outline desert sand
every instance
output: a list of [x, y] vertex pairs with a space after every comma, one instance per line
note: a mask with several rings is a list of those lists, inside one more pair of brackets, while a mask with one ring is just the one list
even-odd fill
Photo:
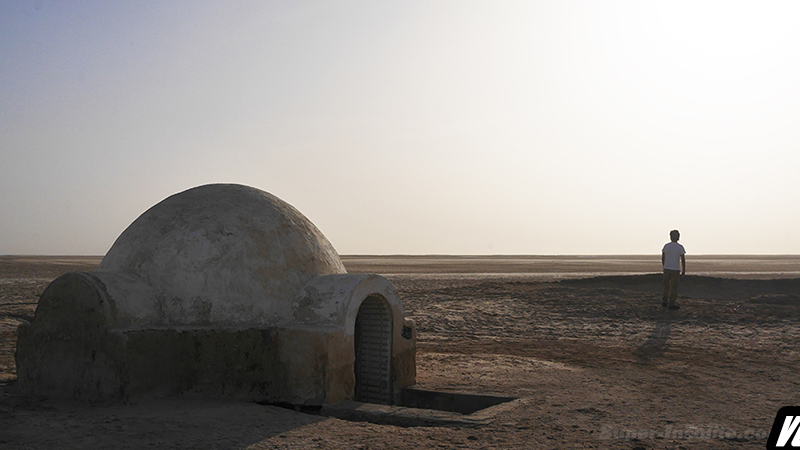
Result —
[[259, 404], [186, 395], [159, 399], [134, 399], [125, 404], [95, 405], [68, 400], [26, 397], [17, 393], [14, 356], [16, 326], [32, 319], [39, 296], [52, 279], [68, 271], [95, 269], [100, 257], [0, 257], [0, 449], [154, 448], [247, 449], [515, 448], [548, 449], [762, 449], [778, 408], [800, 404], [800, 256], [687, 256], [689, 273], [681, 283], [678, 312], [660, 308], [660, 262], [657, 255], [604, 257], [443, 257], [368, 256], [342, 257], [349, 271], [383, 273], [397, 286], [408, 314], [418, 325], [417, 387], [430, 390], [488, 394], [518, 398], [499, 406], [479, 425], [402, 426], [350, 421]]

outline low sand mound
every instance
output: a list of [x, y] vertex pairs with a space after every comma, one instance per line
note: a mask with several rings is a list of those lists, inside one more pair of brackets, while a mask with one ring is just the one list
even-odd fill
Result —
[[[790, 305], [800, 302], [800, 279], [738, 279], [691, 275], [682, 277], [679, 291], [680, 297], [736, 302], [768, 296], [782, 296], [778, 303]], [[662, 279], [662, 274], [603, 276], [590, 278], [562, 280], [558, 283], [565, 286], [588, 288], [614, 288], [644, 292], [660, 292]], [[750, 300], [756, 303], [775, 303], [775, 298], [771, 302], [770, 297], [759, 300]]]
[[768, 294], [764, 295], [759, 295], [748, 299], [749, 302], [759, 304], [787, 305], [790, 306], [800, 306], [800, 295], [790, 294]]

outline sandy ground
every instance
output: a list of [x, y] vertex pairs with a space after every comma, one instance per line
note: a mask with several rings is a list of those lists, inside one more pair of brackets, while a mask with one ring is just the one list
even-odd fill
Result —
[[92, 270], [100, 260], [92, 257], [0, 257], [0, 448], [135, 448], [282, 448], [293, 449], [442, 448], [761, 449], [779, 407], [800, 404], [800, 343], [800, 257], [696, 257], [688, 261], [691, 274], [683, 279], [679, 311], [664, 311], [660, 306], [659, 282], [657, 257], [344, 257], [349, 271], [385, 273], [398, 287], [408, 313], [418, 324], [418, 388], [519, 397], [513, 408], [502, 408], [491, 423], [476, 428], [452, 426], [409, 427], [353, 422], [249, 403], [182, 397], [109, 405], [89, 405], [72, 401], [24, 397], [15, 393], [15, 327], [32, 318], [38, 296], [54, 277], [71, 270]]

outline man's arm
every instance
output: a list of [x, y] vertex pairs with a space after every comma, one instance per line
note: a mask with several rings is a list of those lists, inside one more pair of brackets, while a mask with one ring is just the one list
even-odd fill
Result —
[[665, 254], [662, 250], [661, 259], [662, 265], [662, 269], [663, 269], [665, 262]]
[[681, 275], [685, 275], [686, 269], [686, 265], [685, 256], [683, 253], [681, 256], [681, 262], [682, 270]]

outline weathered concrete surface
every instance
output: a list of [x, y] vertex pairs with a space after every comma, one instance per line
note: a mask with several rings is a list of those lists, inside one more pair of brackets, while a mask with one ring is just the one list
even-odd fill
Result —
[[395, 286], [381, 275], [347, 275], [337, 253], [318, 229], [292, 207], [264, 191], [237, 185], [207, 185], [173, 195], [142, 214], [120, 236], [95, 272], [72, 272], [53, 280], [39, 300], [34, 321], [19, 328], [16, 356], [19, 384], [24, 391], [42, 395], [73, 397], [93, 401], [114, 401], [147, 394], [164, 395], [189, 392], [273, 402], [316, 405], [352, 398], [355, 390], [355, 323], [361, 303], [368, 298], [379, 298], [391, 312], [391, 388], [396, 392], [415, 383], [415, 326], [407, 319]]
[[[306, 320], [291, 327], [250, 328], [173, 326], [166, 324], [148, 308], [133, 308], [134, 313], [151, 312], [138, 316], [126, 310], [131, 302], [142, 304], [157, 301], [142, 280], [124, 274], [72, 272], [55, 279], [41, 296], [34, 321], [20, 328], [16, 355], [19, 381], [24, 390], [41, 395], [68, 396], [95, 401], [114, 401], [148, 393], [163, 395], [190, 392], [265, 401], [304, 404], [330, 403], [353, 397], [355, 384], [353, 327], [359, 304], [368, 296], [381, 295], [390, 304], [395, 322], [392, 363], [394, 392], [415, 383], [415, 330], [413, 322], [403, 318], [403, 309], [393, 285], [383, 277], [372, 275], [333, 275], [312, 279], [314, 286], [329, 288], [301, 290], [305, 295], [312, 290], [316, 296], [295, 303], [295, 311]], [[411, 339], [401, 336], [404, 327], [412, 334]], [[321, 316], [310, 313], [323, 311]]]
[[19, 384], [24, 390], [43, 395], [53, 394], [97, 400], [105, 398], [117, 398], [120, 376], [120, 343], [115, 336], [110, 336], [107, 331], [114, 316], [114, 305], [104, 296], [95, 279], [84, 273], [68, 273], [54, 280], [43, 293], [32, 323], [19, 326], [17, 350], [15, 354]]
[[[395, 287], [389, 280], [379, 275], [371, 274], [348, 275], [347, 273], [321, 276], [313, 278], [303, 287], [294, 303], [294, 316], [297, 323], [308, 324], [318, 324], [337, 327], [344, 331], [343, 343], [340, 353], [342, 366], [349, 369], [340, 374], [342, 385], [355, 385], [355, 378], [352, 368], [355, 357], [353, 342], [356, 317], [363, 300], [372, 296], [378, 297], [388, 305], [392, 315], [392, 388], [395, 393], [415, 383], [416, 377], [415, 357], [416, 353], [416, 327], [412, 320], [406, 319], [402, 303]], [[332, 396], [338, 399], [352, 397], [352, 391], [348, 391], [345, 397]]]
[[524, 401], [516, 399], [469, 414], [462, 414], [445, 410], [427, 409], [394, 405], [383, 405], [364, 403], [348, 400], [322, 406], [320, 413], [325, 416], [334, 417], [345, 420], [408, 427], [453, 427], [474, 428], [486, 426], [494, 422], [496, 417], [505, 412], [519, 408]]
[[132, 274], [139, 277], [149, 284], [157, 299], [157, 307], [164, 323], [187, 325], [237, 325], [242, 324], [279, 325], [293, 322], [291, 302], [300, 288], [310, 279], [319, 275], [347, 273], [338, 255], [328, 240], [307, 218], [289, 204], [268, 193], [247, 186], [224, 184], [213, 184], [194, 188], [169, 197], [146, 211], [120, 235], [99, 266], [97, 271]]
[[396, 399], [400, 390], [416, 384], [416, 350], [417, 330], [414, 321], [410, 319], [404, 319], [403, 324], [403, 328], [395, 331], [392, 356], [392, 374], [394, 394]]
[[[208, 329], [175, 329], [107, 330], [79, 339], [53, 340], [51, 334], [38, 333], [29, 326], [20, 330], [23, 345], [17, 350], [17, 359], [25, 369], [19, 372], [19, 384], [23, 391], [46, 396], [68, 396], [96, 402], [120, 401], [139, 396], [161, 396], [188, 393], [236, 398], [258, 401], [318, 405], [326, 401], [326, 384], [333, 384], [334, 392], [339, 385], [326, 380], [326, 369], [336, 351], [328, 343], [341, 341], [332, 336], [337, 331], [329, 329], [308, 330], [286, 328]], [[340, 389], [334, 401], [347, 397], [347, 390]]]

